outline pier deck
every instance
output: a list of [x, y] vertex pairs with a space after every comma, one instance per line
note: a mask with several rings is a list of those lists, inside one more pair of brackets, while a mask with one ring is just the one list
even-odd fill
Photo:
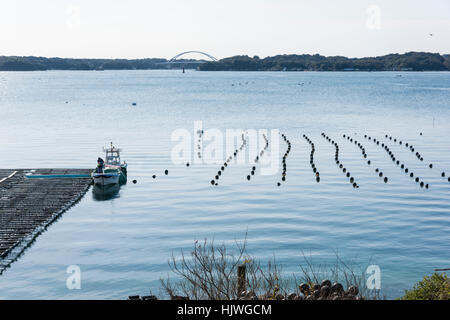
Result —
[[[31, 242], [40, 232], [60, 215], [78, 201], [87, 191], [91, 183], [90, 177], [80, 177], [80, 175], [90, 175], [92, 169], [9, 169], [0, 169], [0, 274], [2, 268], [3, 260], [11, 251], [22, 243]], [[27, 178], [27, 174], [38, 176], [51, 175], [58, 178]], [[69, 175], [77, 177], [63, 178], [59, 175]]]

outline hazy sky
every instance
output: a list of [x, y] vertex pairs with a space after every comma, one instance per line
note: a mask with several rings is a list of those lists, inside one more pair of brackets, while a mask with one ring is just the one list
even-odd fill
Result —
[[170, 58], [180, 52], [190, 50], [204, 51], [218, 58], [241, 54], [264, 56], [289, 53], [318, 53], [324, 55], [343, 55], [353, 57], [369, 56], [416, 51], [450, 53], [450, 0], [301, 0], [167, 0], [163, 1], [141, 0], [43, 0], [35, 1], [13, 0], [0, 0], [0, 55], [32, 55], [52, 57], [133, 58], [155, 57]]

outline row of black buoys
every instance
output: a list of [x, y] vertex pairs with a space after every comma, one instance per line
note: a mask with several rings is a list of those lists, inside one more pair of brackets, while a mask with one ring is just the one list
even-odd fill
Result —
[[318, 184], [320, 181], [320, 174], [318, 170], [315, 165], [314, 160], [315, 146], [314, 144], [309, 137], [304, 134], [303, 133], [303, 138], [309, 143], [311, 147], [310, 158], [310, 163], [312, 170]]
[[[367, 159], [367, 154], [363, 145], [355, 139], [354, 139], [355, 144], [356, 144], [361, 151], [364, 158], [365, 159]], [[369, 139], [367, 140], [372, 141], [376, 144], [379, 145], [379, 141], [376, 141], [378, 140], [367, 135], [364, 135], [364, 138]], [[375, 171], [381, 179], [382, 177], [383, 179], [383, 174], [378, 167]], [[343, 137], [346, 138], [348, 139], [346, 140], [353, 140], [353, 139], [348, 136], [344, 134]], [[386, 183], [389, 181], [388, 177], [384, 177], [383, 181]], [[372, 164], [371, 160], [367, 160], [367, 164], [370, 166]]]
[[[204, 132], [203, 130], [197, 130], [198, 139], [197, 148], [197, 155], [200, 160], [202, 156], [202, 143], [201, 143]], [[189, 164], [186, 165], [189, 166]]]
[[[285, 153], [282, 158], [282, 164], [283, 168], [282, 172], [282, 176], [281, 180], [284, 181], [286, 180], [286, 170], [287, 172], [286, 165], [286, 160], [291, 150], [291, 144], [290, 140], [287, 139], [286, 135], [282, 134], [281, 135], [283, 139], [287, 144], [287, 148]], [[282, 184], [279, 182], [276, 184], [279, 186]]]
[[[391, 136], [388, 136], [386, 133], [385, 138], [389, 138], [389, 140], [394, 140], [392, 141], [397, 142], [401, 145], [404, 143], [400, 140]], [[413, 152], [415, 151], [415, 149], [411, 144], [407, 143], [405, 143], [405, 147], [408, 148], [409, 148], [410, 151]], [[424, 159], [422, 155], [420, 153], [416, 151], [415, 155], [419, 159], [417, 160], [424, 161]], [[432, 168], [432, 165], [430, 165], [430, 168]]]
[[[247, 81], [243, 83], [240, 82], [235, 84], [236, 83], [233, 83], [230, 85], [234, 87], [236, 85], [243, 86], [244, 84], [247, 85], [250, 83], [249, 81]], [[254, 81], [251, 82], [253, 84], [256, 82]]]
[[[397, 165], [407, 174], [409, 173], [409, 174], [411, 178], [415, 177], [413, 172], [409, 172], [409, 169], [395, 157], [394, 153], [391, 151], [387, 144], [382, 143], [381, 145], [383, 149], [387, 152], [393, 162]], [[420, 180], [417, 176], [415, 180], [421, 187], [429, 188], [429, 185], [424, 183], [418, 183], [421, 181]], [[395, 142], [397, 139], [387, 135], [385, 135], [385, 137], [390, 139], [391, 141], [393, 138]], [[380, 176], [381, 178], [382, 174], [380, 171]]]
[[[165, 175], [168, 175], [169, 171], [166, 169], [164, 172]], [[156, 179], [157, 176], [155, 174], [151, 176], [153, 177], [151, 178]]]
[[[441, 177], [444, 178], [446, 177], [446, 173], [444, 171], [441, 173]], [[450, 181], [450, 175], [447, 180], [448, 180], [449, 183]]]
[[[423, 162], [424, 160], [423, 156], [418, 152], [416, 152], [415, 155], [418, 159], [419, 160]], [[411, 145], [407, 143], [406, 142], [405, 146], [410, 149], [411, 152], [414, 152], [415, 150], [415, 148]], [[431, 170], [434, 167], [432, 163], [431, 162], [428, 166]], [[445, 177], [445, 172], [442, 172], [441, 175], [441, 177]], [[402, 143], [400, 140], [399, 142], [400, 146]], [[385, 135], [386, 139], [388, 136], [389, 135]], [[422, 136], [422, 132], [420, 132], [421, 137]], [[390, 140], [391, 139], [393, 138], [389, 136]], [[448, 180], [450, 183], [450, 178]], [[395, 142], [395, 137], [394, 140]], [[426, 186], [428, 186], [427, 184]]]
[[[263, 149], [259, 152], [259, 156], [256, 157], [258, 158], [255, 158], [255, 163], [257, 163], [260, 158], [258, 157], [262, 157], [267, 150], [269, 146], [269, 142], [266, 135], [264, 134], [262, 135], [265, 141], [265, 143]], [[251, 171], [249, 175], [247, 175], [247, 180], [250, 181], [251, 177], [252, 176], [254, 175], [256, 170], [256, 166], [252, 166]]]
[[222, 173], [229, 164], [233, 159], [233, 157], [237, 157], [238, 153], [244, 148], [246, 144], [245, 136], [243, 133], [241, 137], [242, 139], [242, 143], [240, 147], [233, 152], [233, 156], [229, 156], [222, 166], [220, 168], [214, 178], [210, 181], [211, 185], [216, 186], [218, 186], [218, 182], [217, 182], [220, 178], [222, 174]]
[[[422, 155], [418, 152], [415, 153], [415, 154], [419, 161], [424, 161], [424, 159]], [[410, 147], [409, 148], [413, 153], [415, 150], [413, 146], [406, 143], [406, 147]], [[433, 165], [431, 162], [429, 165], [430, 170], [431, 169], [433, 169]], [[441, 175], [441, 177], [445, 177], [445, 172], [442, 172]], [[421, 137], [422, 136], [422, 132], [420, 132]], [[450, 178], [448, 180], [450, 183]], [[427, 184], [426, 186], [428, 186]]]
[[[349, 182], [352, 184], [353, 188], [359, 188], [359, 186], [355, 181], [355, 180], [339, 160], [339, 145], [333, 140], [324, 133], [320, 134], [329, 142], [335, 147], [335, 161], [336, 163], [346, 176], [348, 179], [349, 177]], [[348, 137], [348, 138], [352, 143], [353, 141], [354, 140]], [[345, 134], [344, 137], [345, 139]]]

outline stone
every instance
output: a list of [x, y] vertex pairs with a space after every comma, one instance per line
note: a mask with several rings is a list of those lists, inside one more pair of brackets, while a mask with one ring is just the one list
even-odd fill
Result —
[[321, 284], [321, 287], [326, 286], [331, 287], [332, 285], [330, 280], [323, 280]]
[[325, 285], [321, 287], [320, 292], [320, 296], [325, 298], [329, 296], [331, 292], [331, 290], [329, 286], [327, 285]]
[[315, 290], [313, 293], [313, 297], [316, 299], [320, 297], [320, 290]]
[[359, 291], [357, 286], [350, 286], [347, 291], [348, 293], [349, 294], [353, 296], [354, 296], [358, 295]]
[[344, 288], [343, 288], [342, 284], [335, 282], [331, 287], [331, 292], [335, 293], [340, 294], [344, 292]]
[[287, 298], [287, 300], [296, 300], [297, 296], [297, 294], [295, 293], [290, 293]]
[[300, 292], [304, 293], [304, 294], [309, 291], [310, 288], [308, 284], [304, 283], [302, 283], [302, 285], [301, 283], [299, 287], [300, 291]]

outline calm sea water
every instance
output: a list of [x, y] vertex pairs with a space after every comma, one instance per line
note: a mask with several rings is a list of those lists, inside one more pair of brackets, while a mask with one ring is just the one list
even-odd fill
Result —
[[[450, 183], [440, 175], [442, 171], [450, 172], [450, 73], [326, 73], [212, 72], [148, 71], [62, 72], [0, 73], [0, 168], [93, 167], [103, 147], [111, 141], [123, 148], [122, 158], [129, 164], [129, 181], [136, 179], [138, 184], [127, 183], [113, 199], [99, 201], [90, 191], [79, 203], [48, 228], [27, 251], [0, 276], [0, 299], [25, 298], [123, 299], [133, 294], [159, 293], [159, 278], [169, 275], [167, 262], [171, 254], [190, 249], [196, 239], [213, 238], [219, 243], [233, 244], [248, 232], [248, 252], [264, 262], [275, 256], [287, 275], [299, 272], [303, 250], [319, 265], [335, 263], [335, 251], [345, 261], [352, 261], [359, 265], [375, 264], [381, 266], [382, 288], [389, 298], [394, 298], [436, 268], [450, 267]], [[193, 122], [202, 119], [204, 129], [278, 129], [292, 141], [292, 149], [287, 161], [287, 181], [278, 187], [281, 171], [272, 176], [255, 175], [249, 183], [246, 178], [252, 165], [230, 166], [221, 178], [219, 187], [212, 187], [209, 182], [218, 170], [218, 165], [174, 165], [171, 161], [171, 133], [180, 127], [189, 130], [195, 140]], [[364, 133], [388, 144], [399, 160], [431, 187], [427, 190], [421, 188], [394, 164], [383, 149], [364, 138]], [[339, 143], [341, 160], [361, 187], [355, 190], [334, 162], [334, 147], [320, 135], [323, 131]], [[67, 270], [68, 265], [79, 265], [82, 275], [81, 290], [66, 289]], [[315, 161], [321, 177], [320, 183], [316, 182], [309, 164], [310, 145], [301, 137], [306, 133], [316, 145]], [[422, 163], [407, 148], [385, 138], [386, 133], [413, 145], [425, 157]], [[345, 133], [362, 142], [372, 163], [369, 167], [357, 147], [343, 138]], [[374, 172], [379, 167], [390, 180], [386, 185]], [[284, 154], [285, 144], [281, 140], [280, 151]]]

